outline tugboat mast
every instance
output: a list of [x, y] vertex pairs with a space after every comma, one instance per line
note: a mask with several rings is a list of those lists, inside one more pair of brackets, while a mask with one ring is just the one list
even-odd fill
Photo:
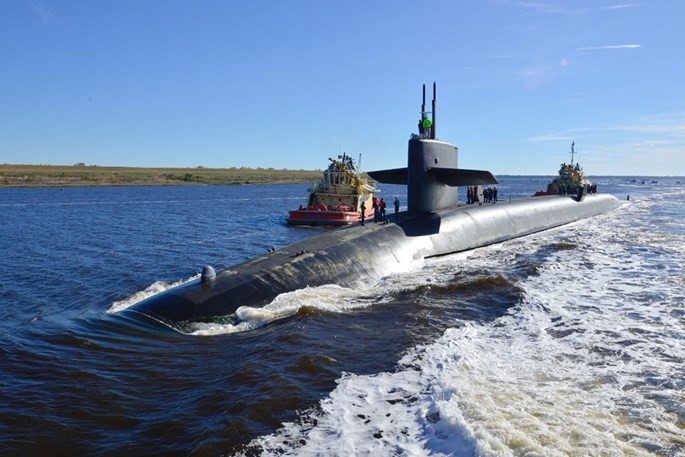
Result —
[[574, 163], [574, 153], [575, 155], [574, 147], [575, 141], [572, 142], [571, 153], [571, 163], [572, 167]]

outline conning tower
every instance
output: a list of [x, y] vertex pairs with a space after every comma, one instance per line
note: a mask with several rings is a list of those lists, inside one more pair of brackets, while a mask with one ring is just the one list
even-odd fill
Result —
[[425, 83], [423, 87], [423, 99], [419, 124], [419, 134], [412, 134], [408, 144], [408, 160], [406, 168], [374, 171], [367, 173], [374, 179], [382, 183], [399, 184], [407, 184], [408, 204], [408, 213], [413, 214], [424, 214], [457, 206], [457, 186], [495, 184], [499, 182], [489, 171], [458, 169], [458, 148], [452, 144], [438, 140], [436, 136], [436, 83], [433, 82], [432, 120], [428, 119], [425, 107]]

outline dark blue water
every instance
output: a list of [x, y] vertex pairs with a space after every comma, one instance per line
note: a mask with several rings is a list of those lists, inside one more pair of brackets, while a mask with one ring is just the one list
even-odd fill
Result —
[[[263, 253], [271, 246], [282, 247], [328, 229], [287, 227], [283, 222], [288, 210], [306, 201], [306, 185], [268, 185], [260, 186], [0, 189], [0, 331], [0, 455], [225, 455], [239, 452], [256, 453], [254, 439], [276, 432], [283, 423], [310, 417], [346, 374], [367, 375], [393, 371], [407, 350], [435, 340], [448, 329], [469, 322], [495, 322], [520, 302], [524, 291], [516, 284], [534, 274], [539, 260], [531, 257], [512, 260], [506, 276], [485, 268], [451, 273], [446, 284], [396, 287], [397, 277], [359, 291], [319, 290], [286, 299], [299, 304], [295, 311], [249, 331], [230, 333], [215, 332], [210, 336], [190, 335], [131, 321], [111, 312], [114, 303], [126, 302], [153, 284], [169, 284], [192, 277], [207, 263], [219, 269]], [[660, 191], [663, 185], [679, 188], [674, 179], [656, 184], [635, 182], [622, 178], [599, 178], [600, 190], [640, 199]], [[530, 195], [545, 186], [547, 177], [501, 177], [500, 200]], [[400, 186], [383, 186], [383, 196], [391, 202], [396, 194], [406, 204], [405, 189]], [[654, 215], [654, 221], [681, 233], [674, 214]]]

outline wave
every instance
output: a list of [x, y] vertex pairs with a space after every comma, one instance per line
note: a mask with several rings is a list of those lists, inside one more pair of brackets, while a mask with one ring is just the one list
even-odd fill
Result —
[[157, 281], [141, 291], [136, 292], [122, 300], [114, 301], [111, 306], [106, 312], [109, 314], [116, 314], [152, 296], [173, 288], [180, 286], [189, 282], [201, 278], [199, 273], [188, 278], [173, 282], [165, 281]]
[[225, 320], [211, 323], [189, 323], [186, 333], [198, 336], [210, 336], [251, 331], [275, 322], [309, 310], [314, 310], [318, 312], [341, 313], [363, 308], [379, 303], [374, 296], [367, 297], [357, 289], [347, 288], [336, 285], [326, 285], [315, 287], [310, 287], [278, 295], [271, 303], [261, 307], [242, 306], [238, 308], [234, 315], [228, 316]]
[[657, 213], [671, 195], [631, 202], [609, 215], [476, 251], [464, 259], [446, 259], [428, 266], [416, 279], [417, 283], [430, 276], [449, 292], [457, 275], [485, 271], [494, 273], [479, 285], [487, 287], [511, 277], [508, 267], [516, 257], [536, 266], [533, 274], [523, 274], [513, 279], [513, 285], [522, 291], [515, 306], [504, 315], [490, 322], [467, 322], [447, 330], [434, 342], [408, 350], [394, 371], [368, 375], [344, 374], [328, 397], [313, 410], [302, 413], [298, 421], [287, 423], [274, 434], [253, 439], [248, 449], [270, 455], [505, 455], [670, 455], [685, 452], [682, 392], [685, 387], [685, 294], [682, 290], [685, 260], [685, 233], [682, 222], [671, 221], [676, 227], [655, 228], [647, 215]]

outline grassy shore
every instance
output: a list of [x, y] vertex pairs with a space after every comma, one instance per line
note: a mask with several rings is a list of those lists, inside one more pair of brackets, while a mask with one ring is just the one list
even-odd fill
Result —
[[150, 168], [83, 166], [20, 165], [6, 165], [0, 165], [0, 187], [54, 187], [77, 186], [112, 186], [125, 185], [129, 186], [146, 185], [226, 185], [280, 183], [312, 183], [321, 179], [321, 170], [287, 170], [238, 168]]

